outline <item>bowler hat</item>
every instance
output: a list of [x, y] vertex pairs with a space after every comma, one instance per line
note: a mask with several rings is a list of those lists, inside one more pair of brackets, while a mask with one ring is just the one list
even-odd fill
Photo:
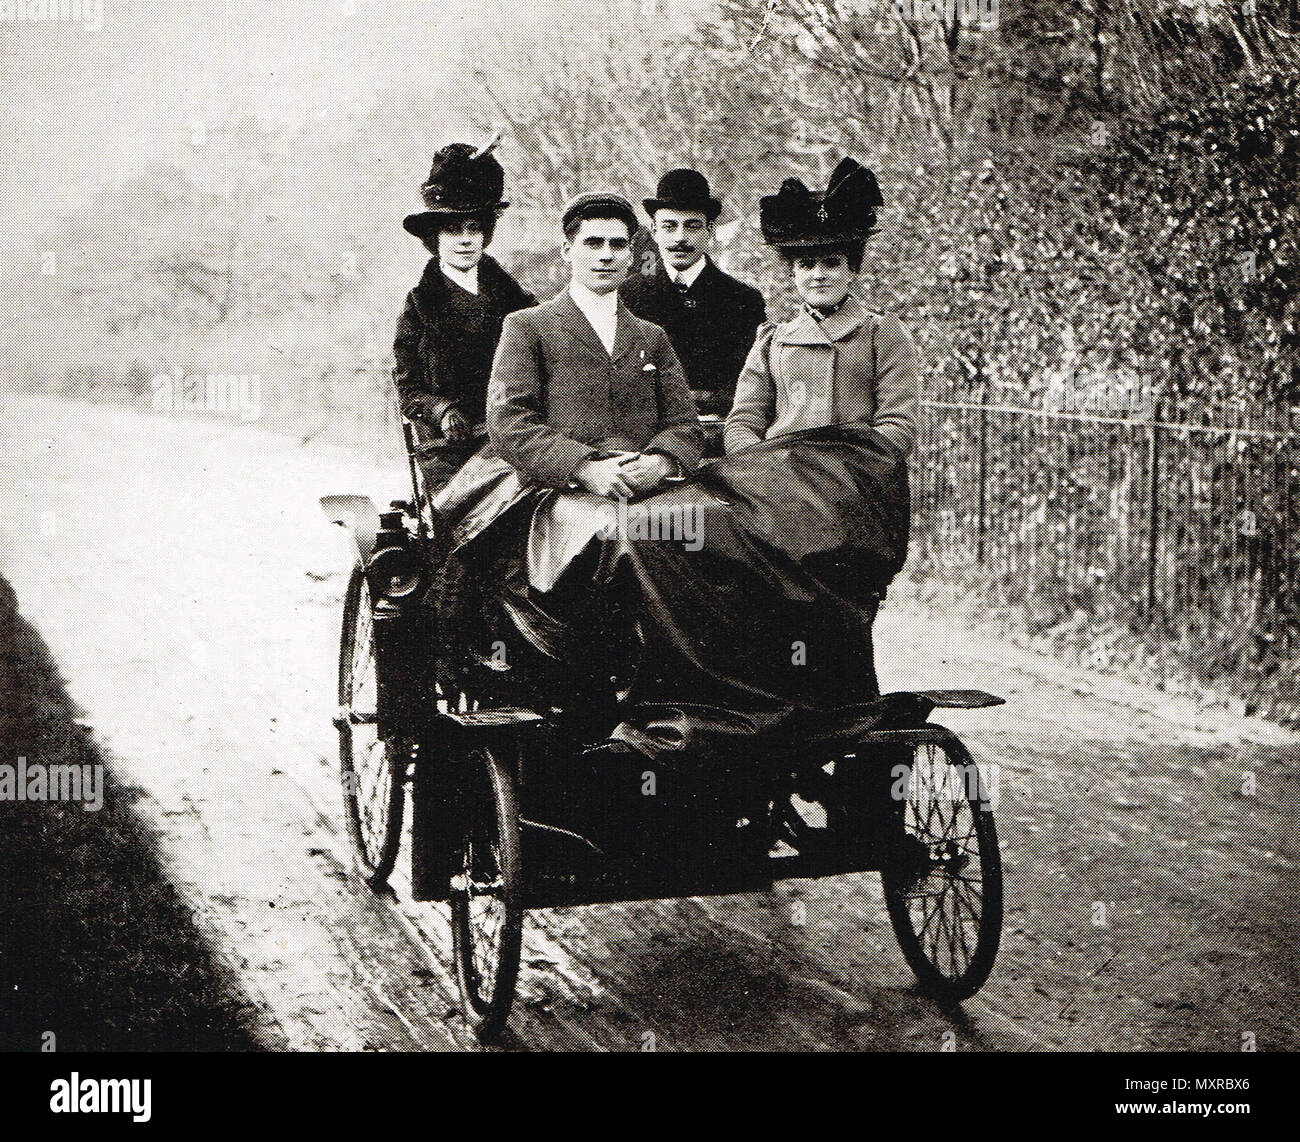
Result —
[[421, 238], [429, 236], [448, 216], [461, 216], [503, 211], [510, 204], [502, 199], [504, 184], [504, 170], [490, 152], [496, 141], [481, 149], [465, 143], [452, 143], [438, 151], [434, 158], [428, 180], [420, 187], [426, 210], [406, 217], [402, 225], [410, 233]]
[[666, 173], [659, 181], [655, 197], [643, 199], [643, 205], [648, 215], [653, 218], [657, 210], [664, 208], [703, 213], [711, 223], [722, 211], [722, 203], [712, 195], [709, 184], [705, 176], [696, 170], [688, 168], [677, 168]]
[[563, 230], [567, 231], [572, 221], [579, 219], [603, 216], [602, 211], [627, 223], [629, 236], [635, 235], [640, 226], [633, 207], [624, 197], [610, 192], [582, 193], [570, 201], [563, 210], [561, 225]]
[[780, 247], [812, 247], [844, 242], [862, 242], [874, 232], [877, 219], [876, 208], [884, 203], [874, 173], [851, 158], [844, 158], [835, 169], [825, 192], [812, 192], [797, 178], [786, 179], [777, 194], [760, 198], [760, 226], [766, 243]]

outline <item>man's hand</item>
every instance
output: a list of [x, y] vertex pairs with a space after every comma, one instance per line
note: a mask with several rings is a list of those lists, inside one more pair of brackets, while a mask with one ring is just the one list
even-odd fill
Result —
[[663, 454], [653, 453], [620, 458], [620, 463], [624, 477], [636, 492], [647, 492], [659, 487], [671, 476], [676, 473], [676, 465]]
[[442, 434], [450, 440], [460, 442], [468, 439], [471, 434], [471, 426], [464, 416], [455, 409], [449, 409], [442, 417], [440, 425]]
[[634, 487], [629, 481], [618, 457], [603, 460], [585, 460], [576, 469], [573, 476], [574, 480], [586, 489], [596, 495], [612, 499], [619, 498], [628, 499], [634, 494]]

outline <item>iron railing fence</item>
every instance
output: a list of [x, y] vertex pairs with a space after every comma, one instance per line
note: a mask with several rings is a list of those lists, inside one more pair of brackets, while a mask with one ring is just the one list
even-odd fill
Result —
[[1203, 677], [1246, 671], [1294, 670], [1294, 651], [1300, 643], [1300, 453], [1300, 408], [1149, 399], [1094, 408], [1034, 407], [1027, 401], [986, 400], [979, 390], [971, 394], [946, 393], [923, 400], [922, 425], [912, 470], [914, 507], [910, 576], [1005, 606], [1022, 607], [1031, 632], [1074, 621], [1084, 627], [1116, 622], [1183, 661]]

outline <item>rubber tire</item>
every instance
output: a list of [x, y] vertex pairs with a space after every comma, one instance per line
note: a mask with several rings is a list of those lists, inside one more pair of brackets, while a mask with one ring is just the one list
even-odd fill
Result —
[[[389, 739], [384, 742], [382, 766], [388, 770], [389, 786], [381, 833], [372, 842], [367, 840], [362, 823], [354, 765], [352, 726], [339, 726], [340, 770], [346, 826], [353, 846], [358, 870], [368, 885], [377, 890], [385, 887], [395, 865], [400, 846], [405, 796], [404, 766], [410, 755], [410, 744], [401, 739]], [[359, 619], [363, 608], [370, 608], [369, 586], [361, 563], [353, 567], [345, 595], [340, 643], [338, 703], [340, 709], [350, 709], [352, 700], [353, 659]], [[371, 640], [371, 662], [374, 646]]]
[[[957, 977], [946, 975], [927, 955], [913, 924], [906, 893], [911, 884], [910, 878], [898, 868], [886, 865], [881, 874], [889, 916], [904, 956], [916, 976], [921, 989], [945, 1006], [955, 1006], [979, 991], [989, 979], [997, 953], [1003, 918], [1003, 881], [996, 829], [991, 811], [985, 805], [963, 797], [973, 816], [975, 837], [978, 844], [982, 885], [983, 905], [977, 926], [975, 950], [965, 970]], [[965, 767], [974, 763], [964, 746], [954, 735], [941, 745], [949, 765]]]
[[[519, 813], [514, 777], [494, 751], [480, 746], [462, 758], [458, 783], [460, 812], [464, 814], [483, 809], [485, 802], [490, 802], [491, 826], [498, 839], [498, 870], [501, 880], [500, 897], [504, 913], [496, 950], [496, 970], [490, 995], [481, 994], [473, 957], [468, 900], [464, 893], [453, 890], [450, 895], [456, 973], [463, 1001], [465, 1017], [482, 1041], [494, 1039], [504, 1029], [514, 997], [520, 963], [522, 926], [522, 875]], [[471, 823], [462, 816], [461, 837], [456, 841], [451, 867], [462, 867], [466, 835]], [[477, 785], [479, 796], [472, 795]]]

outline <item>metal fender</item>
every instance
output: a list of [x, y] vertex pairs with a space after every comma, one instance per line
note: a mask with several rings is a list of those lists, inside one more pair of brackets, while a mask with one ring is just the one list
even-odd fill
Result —
[[319, 501], [323, 512], [330, 523], [343, 527], [349, 531], [355, 543], [362, 563], [367, 562], [374, 548], [376, 536], [380, 528], [380, 519], [378, 510], [371, 498], [365, 496], [343, 495], [324, 496]]

